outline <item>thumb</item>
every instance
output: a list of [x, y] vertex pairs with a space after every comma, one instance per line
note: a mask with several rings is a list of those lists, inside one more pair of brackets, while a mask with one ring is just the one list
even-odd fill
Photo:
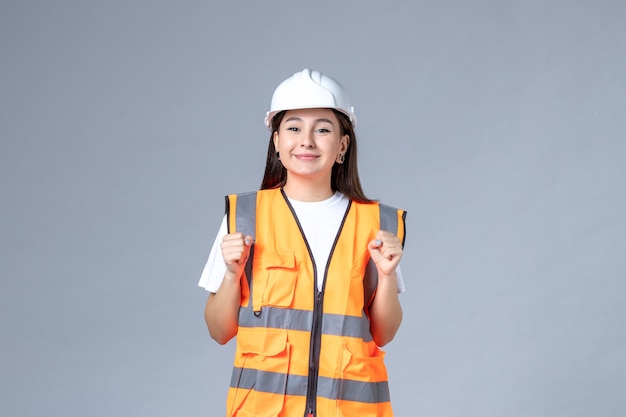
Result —
[[254, 242], [254, 238], [252, 236], [248, 235], [244, 238], [244, 255], [245, 255], [247, 259], [248, 254], [249, 256], [250, 249]]
[[241, 266], [242, 265], [246, 264], [249, 257], [251, 247], [254, 242], [254, 238], [253, 237], [248, 235], [244, 239], [244, 244], [243, 251], [240, 258], [238, 262]]
[[376, 261], [382, 257], [381, 247], [383, 242], [379, 239], [372, 239], [368, 244], [368, 250], [370, 254], [371, 257]]

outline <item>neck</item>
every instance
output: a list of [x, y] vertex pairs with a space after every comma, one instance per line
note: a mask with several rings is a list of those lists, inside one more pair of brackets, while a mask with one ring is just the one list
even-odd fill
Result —
[[300, 181], [294, 178], [288, 178], [286, 183], [283, 189], [287, 197], [298, 201], [309, 202], [322, 201], [331, 197], [335, 194], [327, 180], [319, 183], [308, 180], [306, 181]]

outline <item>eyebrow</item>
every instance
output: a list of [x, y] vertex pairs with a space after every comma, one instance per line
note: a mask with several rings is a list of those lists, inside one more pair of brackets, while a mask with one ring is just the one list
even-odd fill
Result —
[[[329, 119], [324, 118], [320, 118], [315, 120], [316, 123], [322, 122], [326, 122], [332, 125], [334, 125], [332, 121]], [[293, 116], [285, 120], [285, 122], [296, 121], [302, 121], [301, 117]]]

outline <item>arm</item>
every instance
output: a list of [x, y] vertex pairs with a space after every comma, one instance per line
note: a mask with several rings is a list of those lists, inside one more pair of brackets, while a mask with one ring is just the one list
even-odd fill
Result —
[[402, 255], [402, 246], [400, 241], [394, 234], [384, 231], [379, 231], [375, 239], [369, 242], [368, 249], [378, 271], [378, 284], [375, 296], [370, 307], [370, 329], [373, 338], [378, 346], [383, 346], [393, 339], [402, 321], [402, 309], [398, 297], [396, 268]]
[[240, 305], [241, 293], [240, 281], [249, 253], [252, 242], [252, 236], [244, 237], [242, 233], [234, 233], [225, 236], [221, 245], [222, 252], [227, 268], [224, 278], [217, 292], [209, 295], [204, 313], [205, 318], [211, 337], [221, 344], [225, 344], [236, 335], [238, 328], [238, 314]]

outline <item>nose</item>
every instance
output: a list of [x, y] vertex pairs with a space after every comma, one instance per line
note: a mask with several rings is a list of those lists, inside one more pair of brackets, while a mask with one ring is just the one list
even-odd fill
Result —
[[302, 140], [301, 141], [301, 146], [309, 148], [311, 148], [315, 146], [314, 134], [314, 130], [307, 130], [306, 133], [301, 136]]

